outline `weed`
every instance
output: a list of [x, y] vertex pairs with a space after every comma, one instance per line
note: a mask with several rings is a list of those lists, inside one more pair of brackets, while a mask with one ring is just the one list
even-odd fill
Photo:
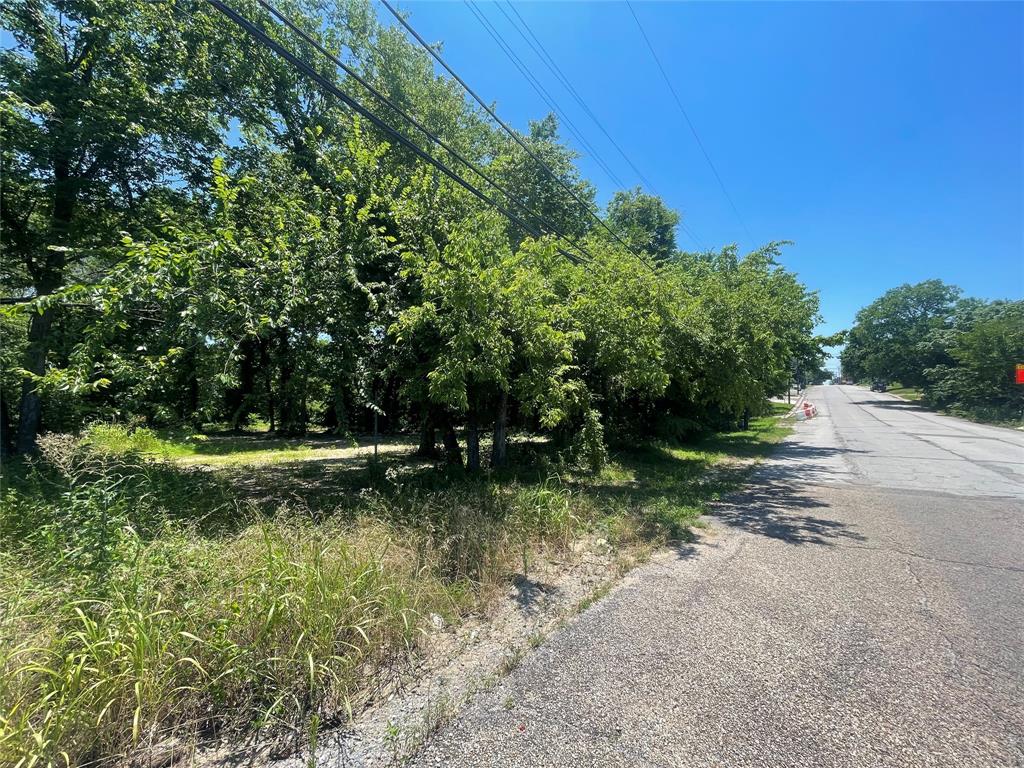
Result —
[[576, 607], [576, 612], [581, 613], [586, 610], [606, 595], [610, 590], [612, 585], [609, 581], [600, 585], [588, 595], [579, 602]]
[[526, 654], [526, 648], [519, 646], [511, 646], [504, 655], [501, 662], [498, 667], [498, 676], [505, 676], [509, 674], [517, 668]]
[[321, 719], [319, 714], [314, 714], [310, 717], [307, 729], [308, 758], [306, 762], [308, 768], [317, 768], [317, 764], [318, 738]]

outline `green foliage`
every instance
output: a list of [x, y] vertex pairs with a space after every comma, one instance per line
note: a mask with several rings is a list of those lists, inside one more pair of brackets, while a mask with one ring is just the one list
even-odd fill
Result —
[[616, 192], [608, 206], [608, 221], [612, 229], [625, 238], [632, 248], [645, 253], [657, 260], [665, 261], [675, 256], [676, 252], [675, 231], [681, 220], [679, 213], [670, 209], [659, 197], [644, 194], [639, 187], [633, 190]]
[[925, 369], [938, 362], [930, 353], [925, 343], [932, 333], [947, 326], [960, 290], [935, 279], [914, 285], [906, 284], [887, 292], [877, 300], [859, 311], [842, 356], [843, 369], [853, 378], [868, 379], [898, 380], [905, 386], [919, 386], [925, 383]]
[[1024, 414], [1024, 389], [1014, 383], [1015, 364], [1024, 360], [1024, 301], [986, 301], [970, 298], [957, 300], [961, 290], [933, 279], [913, 286], [905, 285], [892, 290], [859, 312], [842, 357], [844, 371], [853, 378], [898, 381], [903, 386], [919, 392], [924, 402], [959, 414], [990, 421], [1020, 420]]
[[932, 333], [930, 355], [944, 357], [949, 360], [926, 370], [927, 384], [924, 392], [931, 403], [955, 412], [990, 421], [1019, 421], [1024, 419], [1024, 387], [1015, 383], [1015, 364], [1024, 361], [1024, 301], [998, 301], [987, 303], [966, 301], [955, 311], [950, 328]]
[[[222, 18], [204, 8], [128, 0], [111, 4], [14, 3], [4, 10], [17, 44], [4, 54], [10, 171], [4, 179], [9, 285], [29, 301], [6, 309], [2, 408], [10, 419], [23, 383], [31, 416], [21, 430], [30, 441], [38, 427], [71, 431], [97, 419], [190, 430], [214, 421], [241, 430], [254, 419], [287, 436], [322, 427], [340, 434], [421, 424], [477, 437], [493, 425], [498, 460], [508, 427], [575, 432], [597, 414], [610, 435], [647, 431], [663, 414], [701, 427], [720, 426], [783, 387], [793, 367], [820, 357], [821, 342], [810, 335], [817, 313], [816, 299], [775, 263], [777, 244], [740, 259], [733, 249], [696, 256], [675, 253], [676, 213], [640, 191], [619, 192], [608, 207], [608, 218], [644, 256], [639, 259], [592, 222], [593, 188], [581, 175], [552, 115], [532, 125], [524, 141], [554, 172], [555, 179], [470, 109], [451, 80], [435, 77], [428, 57], [379, 24], [365, 2], [287, 3], [285, 10], [330, 49], [347, 48], [366, 77], [495, 177], [530, 217], [548, 221], [550, 235], [535, 241], [413, 157], [387, 144], [281, 61], [243, 43]], [[43, 182], [67, 171], [53, 166], [55, 141], [74, 167], [67, 188]], [[582, 238], [594, 261], [569, 265], [558, 251]], [[39, 214], [59, 207], [52, 193], [65, 188], [68, 217], [57, 225]]]
[[[552, 113], [539, 121], [531, 121], [529, 135], [521, 137], [533, 156], [528, 155], [519, 144], [504, 138], [498, 141], [494, 159], [490, 165], [497, 181], [512, 194], [514, 200], [528, 213], [527, 220], [538, 216], [549, 223], [553, 232], [559, 236], [569, 238], [580, 238], [592, 228], [593, 220], [586, 208], [594, 208], [595, 187], [582, 177], [575, 163], [577, 153], [562, 143], [558, 135], [558, 121]], [[554, 175], [554, 179], [541, 169], [534, 157], [539, 157]], [[527, 233], [513, 231], [513, 242], [526, 237]]]
[[600, 472], [607, 462], [607, 453], [604, 441], [604, 431], [600, 419], [600, 415], [595, 409], [589, 409], [583, 419], [583, 424], [578, 436], [577, 451], [583, 461], [590, 471], [596, 473]]

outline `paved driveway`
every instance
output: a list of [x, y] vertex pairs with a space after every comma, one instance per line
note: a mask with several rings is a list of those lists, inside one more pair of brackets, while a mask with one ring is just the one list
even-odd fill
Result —
[[672, 551], [630, 574], [620, 587], [532, 654], [496, 688], [481, 695], [431, 741], [414, 764], [433, 766], [1024, 766], [1024, 434], [930, 414], [891, 396], [838, 385], [809, 391], [821, 416], [798, 426], [798, 431], [759, 472], [753, 487], [717, 509], [712, 531], [695, 544]]

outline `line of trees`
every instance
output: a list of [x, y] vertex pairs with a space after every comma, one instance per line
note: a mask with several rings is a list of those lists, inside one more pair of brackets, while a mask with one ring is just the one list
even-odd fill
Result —
[[[675, 437], [736, 422], [786, 386], [795, 370], [818, 370], [827, 339], [813, 337], [819, 299], [778, 263], [781, 242], [741, 256], [733, 246], [698, 254], [680, 252], [674, 238], [679, 215], [640, 189], [617, 192], [604, 217], [629, 247], [608, 234], [574, 198], [594, 205], [595, 189], [580, 173], [552, 115], [532, 124], [522, 140], [554, 171], [555, 179], [469, 105], [455, 82], [435, 75], [430, 59], [394, 29], [381, 26], [366, 0], [292, 0], [279, 4], [311, 34], [348, 60], [367, 80], [498, 181], [511, 194], [505, 204], [551, 225], [571, 240], [533, 238], [401, 147], [392, 146], [289, 66], [256, 46], [198, 0], [13, 0], [0, 13], [15, 42], [0, 54], [3, 79], [2, 216], [3, 299], [0, 395], [5, 451], [31, 452], [40, 429], [73, 430], [92, 418], [136, 420], [155, 426], [224, 423], [240, 430], [259, 420], [280, 434], [300, 434], [316, 426], [344, 434], [368, 429], [375, 413], [383, 429], [418, 429], [425, 455], [441, 443], [450, 461], [480, 466], [480, 434], [492, 435], [492, 464], [503, 464], [509, 428], [547, 429], [598, 464], [608, 437], [653, 434]], [[288, 47], [314, 62], [326, 77], [357, 94], [360, 88], [249, 1], [236, 3]], [[592, 259], [575, 265], [559, 252], [582, 244]], [[374, 103], [377, 113], [397, 126], [398, 116]]]
[[1015, 384], [1015, 364], [1024, 362], [1024, 301], [986, 300], [962, 297], [962, 290], [936, 279], [912, 285], [906, 284], [891, 290], [859, 312], [841, 357], [844, 374], [858, 380], [879, 379], [921, 389], [928, 404], [966, 415], [987, 420], [1018, 420], [1024, 417], [1024, 386]]

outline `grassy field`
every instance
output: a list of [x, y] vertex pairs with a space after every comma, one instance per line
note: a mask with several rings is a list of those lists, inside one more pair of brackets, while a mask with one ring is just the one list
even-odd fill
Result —
[[270, 737], [302, 742], [315, 728], [351, 717], [381, 678], [413, 656], [433, 613], [452, 623], [481, 610], [535, 559], [564, 550], [581, 537], [598, 535], [615, 548], [644, 548], [685, 537], [708, 503], [740, 484], [752, 460], [765, 455], [788, 430], [774, 415], [753, 420], [750, 430], [719, 435], [689, 446], [650, 444], [616, 452], [598, 475], [583, 471], [545, 442], [519, 438], [512, 445], [513, 469], [470, 476], [413, 459], [409, 440], [387, 440], [374, 462], [371, 445], [318, 438], [296, 441], [250, 436], [163, 435], [98, 425], [79, 438], [59, 435], [44, 437], [40, 459], [6, 464], [0, 531], [0, 764], [18, 766], [99, 764], [137, 757], [168, 743], [261, 729]]

